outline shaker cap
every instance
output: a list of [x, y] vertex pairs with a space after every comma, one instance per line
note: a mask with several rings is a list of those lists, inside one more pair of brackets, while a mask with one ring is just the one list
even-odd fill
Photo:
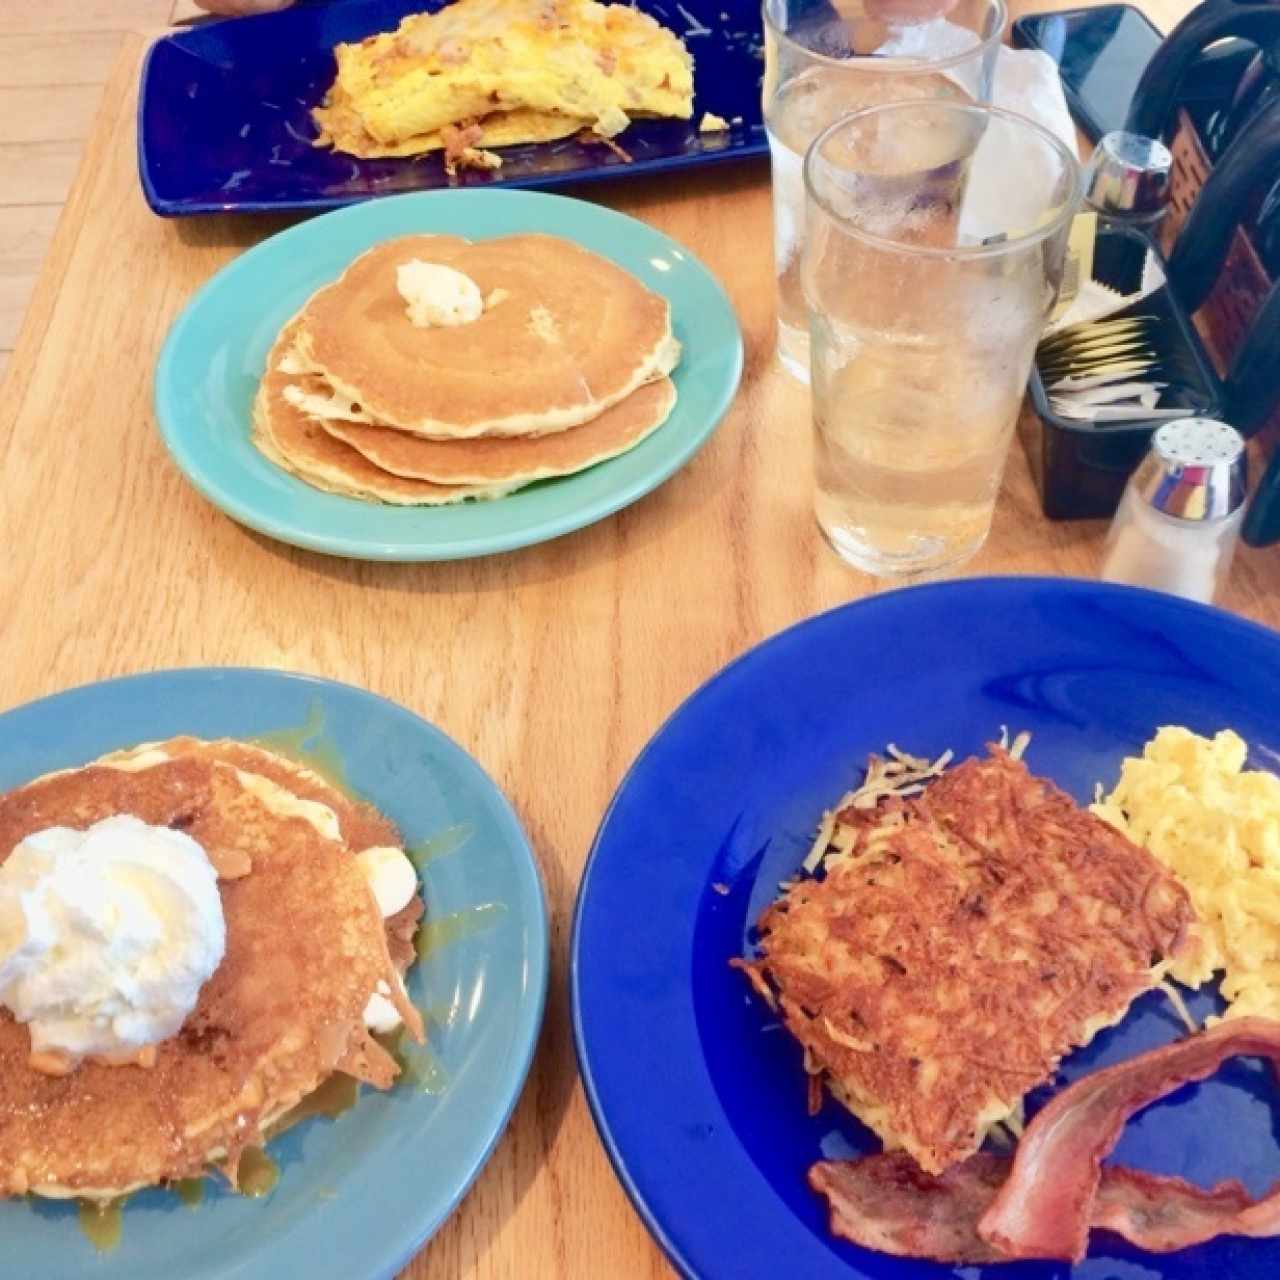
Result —
[[1158, 511], [1186, 522], [1200, 522], [1222, 518], [1239, 509], [1245, 500], [1247, 484], [1247, 456], [1244, 438], [1231, 426], [1212, 419], [1191, 417], [1168, 422], [1157, 429], [1152, 438], [1150, 450], [1135, 474], [1134, 481], [1139, 497]]
[[1172, 163], [1172, 154], [1162, 141], [1123, 131], [1113, 131], [1100, 138], [1086, 171], [1085, 201], [1088, 205], [1106, 215], [1138, 218], [1154, 216], [1164, 211], [1169, 197]]

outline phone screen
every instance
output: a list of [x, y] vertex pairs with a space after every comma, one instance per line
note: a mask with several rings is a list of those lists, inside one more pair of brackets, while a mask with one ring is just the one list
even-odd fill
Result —
[[1141, 74], [1159, 46], [1160, 36], [1140, 13], [1126, 5], [1109, 5], [1090, 10], [1029, 16], [1016, 25], [1025, 42], [1045, 50], [1058, 63], [1064, 86], [1100, 134], [1123, 128], [1131, 96]]

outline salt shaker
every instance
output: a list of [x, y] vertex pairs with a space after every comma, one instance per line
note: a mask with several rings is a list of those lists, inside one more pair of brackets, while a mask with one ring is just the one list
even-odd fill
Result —
[[1186, 418], [1164, 424], [1153, 435], [1149, 452], [1129, 481], [1106, 540], [1102, 579], [1154, 588], [1194, 600], [1210, 603], [1225, 582], [1244, 517], [1248, 462], [1243, 437], [1229, 425], [1206, 418]]

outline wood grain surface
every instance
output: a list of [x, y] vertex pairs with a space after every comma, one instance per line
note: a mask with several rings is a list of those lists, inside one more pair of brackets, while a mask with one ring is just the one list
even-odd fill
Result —
[[[810, 509], [808, 396], [775, 366], [768, 165], [755, 162], [705, 175], [591, 187], [580, 194], [645, 219], [690, 247], [725, 281], [743, 328], [748, 358], [741, 394], [709, 445], [664, 487], [617, 516], [544, 546], [473, 562], [416, 566], [358, 564], [289, 549], [243, 529], [199, 498], [168, 460], [151, 417], [151, 368], [167, 328], [196, 288], [237, 253], [287, 223], [283, 218], [155, 219], [138, 193], [133, 124], [141, 39], [129, 38], [114, 66], [83, 163], [39, 280], [0, 395], [0, 543], [5, 551], [0, 583], [0, 707], [120, 673], [176, 666], [235, 663], [313, 672], [373, 689], [433, 721], [473, 753], [511, 797], [539, 856], [552, 910], [553, 968], [547, 1017], [533, 1073], [509, 1130], [468, 1198], [405, 1274], [414, 1277], [556, 1278], [668, 1276], [669, 1270], [630, 1207], [598, 1143], [576, 1075], [567, 1008], [566, 947], [575, 889], [597, 822], [626, 767], [670, 710], [734, 655], [800, 618], [875, 590], [874, 583], [845, 569], [818, 538]], [[1098, 566], [1101, 523], [1050, 524], [1042, 518], [1023, 451], [1015, 444], [989, 545], [966, 572], [1092, 575]], [[1253, 618], [1280, 624], [1280, 552], [1242, 551], [1224, 604]], [[1176, 0], [1153, 0], [1148, 9], [1167, 26], [1183, 9]], [[165, 6], [130, 0], [142, 19]], [[110, 4], [84, 5], [105, 27]]]
[[116, 59], [125, 31], [163, 32], [168, 22], [181, 19], [176, 10], [186, 0], [107, 0], [106, 4], [77, 0], [40, 0], [39, 5], [20, 0], [0, 0], [0, 374], [7, 363], [39, 266], [47, 253], [55, 224], [72, 183], [101, 98], [102, 88]]

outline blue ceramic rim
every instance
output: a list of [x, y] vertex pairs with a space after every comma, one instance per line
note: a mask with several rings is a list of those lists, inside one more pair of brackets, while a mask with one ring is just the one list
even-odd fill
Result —
[[140, 184], [148, 207], [157, 215], [170, 218], [211, 214], [244, 214], [334, 210], [367, 202], [446, 190], [487, 191], [550, 188], [611, 180], [760, 158], [770, 154], [763, 123], [752, 127], [750, 139], [737, 146], [731, 145], [722, 150], [655, 158], [570, 172], [501, 180], [481, 188], [424, 187], [420, 190], [385, 195], [317, 197], [296, 200], [223, 202], [164, 198], [156, 191], [146, 161], [143, 123], [153, 59], [159, 45], [174, 40], [183, 33], [175, 33], [154, 42], [146, 52], [140, 76], [140, 87], [136, 113], [137, 159]]
[[962, 578], [895, 589], [840, 604], [787, 626], [745, 650], [705, 680], [676, 706], [649, 738], [620, 781], [599, 824], [580, 877], [569, 941], [569, 973], [571, 1016], [574, 1047], [584, 1091], [597, 1133], [616, 1175], [641, 1220], [672, 1266], [687, 1280], [702, 1280], [652, 1209], [628, 1167], [627, 1158], [616, 1141], [598, 1091], [586, 1039], [579, 978], [582, 956], [580, 950], [584, 907], [603, 837], [620, 799], [667, 731], [691, 706], [732, 676], [736, 669], [792, 637], [837, 615], [855, 610], [875, 611], [882, 601], [894, 601], [909, 593], [943, 599], [978, 584], [1021, 583], [1029, 589], [1044, 588], [1070, 594], [1090, 593], [1117, 598], [1153, 599], [1172, 611], [1214, 616], [1222, 626], [1275, 642], [1278, 633], [1267, 627], [1214, 606], [1197, 603], [1148, 589], [1081, 578], [1009, 574]]
[[465, 1198], [505, 1131], [526, 1084], [541, 1031], [549, 980], [549, 919], [542, 875], [528, 839], [509, 800], [476, 758], [447, 734], [405, 706], [363, 687], [308, 673], [246, 666], [199, 666], [142, 671], [78, 685], [0, 710], [0, 726], [11, 713], [55, 708], [60, 701], [71, 701], [93, 689], [146, 683], [156, 678], [177, 677], [192, 679], [219, 676], [281, 680], [307, 685], [340, 689], [378, 702], [389, 715], [412, 721], [417, 729], [454, 750], [496, 799], [498, 811], [512, 841], [526, 856], [516, 862], [522, 893], [539, 907], [530, 922], [535, 938], [527, 957], [530, 989], [535, 997], [522, 1006], [514, 1040], [519, 1047], [516, 1068], [510, 1076], [503, 1105], [486, 1127], [474, 1153], [468, 1156], [465, 1177], [442, 1205], [432, 1206], [429, 1214], [401, 1231], [386, 1223], [382, 1246], [371, 1236], [369, 1276], [383, 1277], [396, 1274], [418, 1253]]
[[[517, 198], [530, 202], [585, 203], [604, 221], [622, 229], [638, 226], [676, 248], [720, 303], [733, 328], [730, 374], [704, 423], [691, 439], [667, 453], [661, 464], [645, 475], [590, 504], [524, 529], [451, 541], [409, 542], [363, 542], [300, 530], [265, 517], [243, 503], [235, 492], [208, 481], [160, 410], [161, 387], [171, 383], [174, 354], [193, 315], [214, 289], [252, 269], [259, 257], [277, 251], [277, 243], [305, 233], [318, 219], [303, 221], [265, 238], [224, 265], [191, 295], [165, 337], [153, 376], [152, 408], [165, 447], [185, 478], [203, 497], [239, 523], [283, 543], [339, 557], [398, 562], [428, 562], [463, 559], [516, 550], [574, 532], [617, 512], [655, 490], [686, 464], [709, 439], [738, 395], [744, 364], [744, 344], [735, 309], [719, 280], [695, 254], [654, 226], [606, 207], [550, 193], [523, 191]], [[380, 198], [380, 204], [449, 200], [460, 204], [501, 198], [502, 192], [483, 189], [410, 192]], [[325, 219], [360, 218], [366, 201], [324, 214]]]

